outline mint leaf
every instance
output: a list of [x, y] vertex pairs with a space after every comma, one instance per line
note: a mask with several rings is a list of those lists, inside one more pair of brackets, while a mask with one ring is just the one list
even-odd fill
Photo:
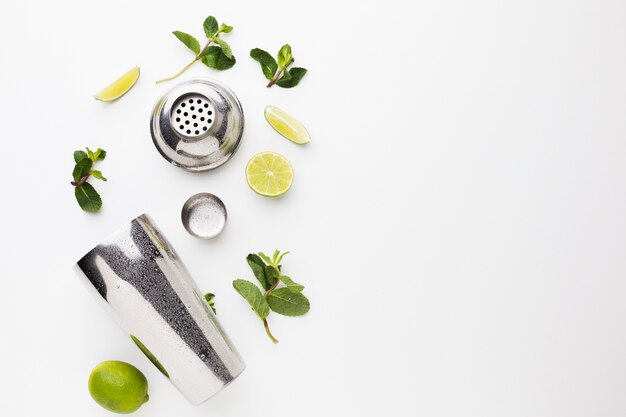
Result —
[[214, 302], [215, 294], [211, 293], [208, 293], [204, 295], [204, 297], [205, 299], [215, 314], [216, 314], [215, 301]]
[[233, 27], [228, 25], [224, 23], [222, 23], [219, 28], [218, 33], [230, 33], [233, 29]]
[[211, 38], [218, 32], [219, 28], [217, 20], [212, 16], [210, 16], [205, 19], [203, 26], [207, 38]]
[[78, 203], [81, 208], [85, 211], [92, 212], [96, 212], [100, 210], [102, 205], [102, 201], [99, 195], [90, 183], [85, 183], [75, 187], [75, 196]]
[[142, 342], [134, 336], [130, 335], [131, 338], [137, 346], [144, 354], [162, 374], [168, 378], [169, 378], [169, 374], [162, 365], [156, 358]]
[[93, 161], [89, 158], [84, 158], [78, 161], [75, 166], [73, 172], [73, 176], [74, 182], [78, 183], [84, 176], [88, 175], [93, 165]]
[[255, 276], [262, 286], [264, 290], [268, 290], [272, 284], [269, 283], [266, 277], [265, 270], [265, 263], [257, 255], [253, 254], [249, 254], [246, 258], [247, 261]]
[[88, 156], [85, 152], [81, 150], [78, 150], [73, 153], [74, 160], [77, 164], [80, 160], [87, 158], [88, 158]]
[[269, 80], [271, 80], [278, 69], [278, 65], [276, 61], [270, 54], [265, 51], [258, 48], [250, 50], [250, 56], [260, 64], [262, 70], [265, 77]]
[[310, 308], [309, 300], [301, 293], [295, 293], [286, 288], [278, 288], [270, 293], [267, 299], [268, 306], [275, 312], [287, 316], [300, 316], [306, 314]]
[[88, 148], [86, 148], [88, 155], [88, 156], [91, 160], [95, 162], [95, 157], [93, 152]]
[[270, 287], [272, 286], [277, 282], [278, 278], [278, 273], [274, 267], [267, 264], [264, 268], [266, 279]]
[[281, 69], [285, 69], [286, 67], [290, 65], [293, 60], [291, 50], [291, 48], [289, 44], [284, 44], [279, 51], [278, 56], [278, 65]]
[[106, 156], [107, 152], [104, 150], [100, 148], [98, 148], [94, 153], [94, 162], [104, 160]]
[[267, 300], [263, 296], [257, 286], [250, 282], [242, 279], [233, 280], [233, 286], [238, 293], [247, 300], [250, 305], [255, 312], [261, 319], [265, 319], [269, 313], [269, 306]]
[[101, 171], [97, 170], [91, 170], [89, 173], [89, 174], [98, 179], [103, 181], [107, 181], [107, 179], [102, 175]]
[[266, 264], [271, 265], [272, 265], [272, 262], [270, 258], [262, 252], [258, 252], [258, 255], [264, 260]]
[[298, 293], [302, 292], [305, 287], [304, 286], [293, 281], [290, 277], [283, 275], [279, 275], [278, 278], [282, 282], [286, 285], [287, 289], [294, 293]]
[[280, 265], [281, 262], [284, 257], [285, 256], [291, 252], [287, 251], [286, 251], [279, 256], [275, 262], [276, 265]]
[[220, 38], [217, 37], [213, 39], [214, 43], [215, 43], [220, 46], [225, 55], [230, 59], [234, 59], [234, 57], [231, 49], [227, 42], [225, 41]]
[[272, 263], [275, 265], [277, 265], [276, 261], [280, 253], [280, 251], [279, 250], [275, 250], [272, 256]]
[[201, 59], [204, 64], [209, 67], [219, 70], [225, 70], [230, 68], [235, 65], [236, 61], [234, 57], [232, 59], [227, 57], [221, 47], [215, 46], [211, 46], [207, 48], [205, 53]]
[[197, 55], [200, 53], [200, 45], [198, 40], [194, 37], [186, 33], [179, 31], [173, 31], [172, 33], [185, 45], [192, 51]]
[[275, 83], [284, 88], [291, 88], [296, 86], [308, 71], [304, 68], [294, 67], [293, 68], [285, 70], [284, 76]]

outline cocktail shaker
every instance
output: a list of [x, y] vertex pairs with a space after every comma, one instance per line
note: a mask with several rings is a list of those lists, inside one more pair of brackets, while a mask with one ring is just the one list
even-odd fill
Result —
[[197, 405], [208, 399], [235, 379], [246, 368], [244, 363], [175, 251], [150, 218], [145, 214], [138, 217], [87, 253], [75, 266], [76, 272], [94, 296], [153, 363], [178, 389], [192, 404]]

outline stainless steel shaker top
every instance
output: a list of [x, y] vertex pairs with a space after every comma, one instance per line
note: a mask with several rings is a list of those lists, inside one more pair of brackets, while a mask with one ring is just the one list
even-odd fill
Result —
[[243, 110], [241, 104], [233, 92], [220, 82], [211, 79], [199, 78], [179, 84], [159, 98], [153, 109], [150, 124], [151, 133], [154, 144], [162, 156], [174, 165], [193, 172], [200, 172], [215, 169], [228, 161], [238, 148], [243, 134], [244, 122]]

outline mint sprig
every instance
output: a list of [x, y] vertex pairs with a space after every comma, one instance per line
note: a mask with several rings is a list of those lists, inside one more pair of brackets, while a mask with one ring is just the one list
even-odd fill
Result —
[[172, 32], [177, 38], [195, 54], [195, 58], [178, 72], [174, 75], [157, 81], [157, 84], [177, 78], [196, 62], [200, 61], [207, 66], [219, 70], [225, 70], [230, 68], [235, 65], [236, 60], [228, 43], [218, 36], [223, 33], [228, 33], [232, 31], [233, 27], [223, 23], [219, 25], [215, 17], [209, 16], [204, 20], [203, 28], [208, 41], [202, 49], [199, 41], [194, 37], [184, 32], [178, 31]]
[[284, 44], [279, 51], [276, 60], [267, 52], [258, 48], [250, 50], [250, 56], [260, 64], [263, 73], [266, 78], [270, 80], [266, 87], [270, 88], [275, 84], [284, 88], [291, 88], [297, 85], [307, 72], [305, 68], [298, 67], [288, 68], [294, 61], [290, 44]]
[[216, 315], [215, 300], [214, 302], [215, 294], [211, 293], [208, 293], [204, 295], [205, 300], [206, 300], [210, 307]]
[[86, 181], [92, 176], [103, 181], [107, 181], [100, 171], [91, 169], [96, 162], [104, 160], [107, 152], [99, 148], [94, 152], [87, 148], [86, 149], [87, 152], [80, 150], [75, 151], [73, 155], [75, 164], [72, 174], [73, 180], [71, 183], [74, 187], [75, 197], [80, 207], [84, 210], [90, 212], [96, 212], [100, 210], [102, 206], [102, 201], [100, 196], [91, 184]]
[[282, 253], [276, 249], [271, 258], [262, 252], [255, 254], [249, 254], [246, 259], [253, 273], [261, 285], [263, 292], [256, 285], [249, 281], [241, 279], [233, 280], [233, 287], [250, 305], [253, 310], [263, 322], [265, 330], [268, 336], [274, 343], [279, 343], [269, 329], [267, 318], [271, 311], [287, 316], [300, 316], [306, 314], [310, 308], [309, 300], [302, 293], [304, 286], [295, 282], [289, 277], [281, 274], [281, 261], [289, 252]]

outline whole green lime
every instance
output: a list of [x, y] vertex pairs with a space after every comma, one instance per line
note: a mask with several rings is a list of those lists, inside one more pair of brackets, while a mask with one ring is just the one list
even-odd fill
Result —
[[90, 395], [99, 405], [108, 410], [116, 413], [125, 414], [131, 413], [139, 409], [141, 405], [148, 401], [148, 383], [146, 378], [142, 372], [132, 365], [121, 361], [106, 361], [99, 364], [93, 369], [89, 378], [88, 384]]

